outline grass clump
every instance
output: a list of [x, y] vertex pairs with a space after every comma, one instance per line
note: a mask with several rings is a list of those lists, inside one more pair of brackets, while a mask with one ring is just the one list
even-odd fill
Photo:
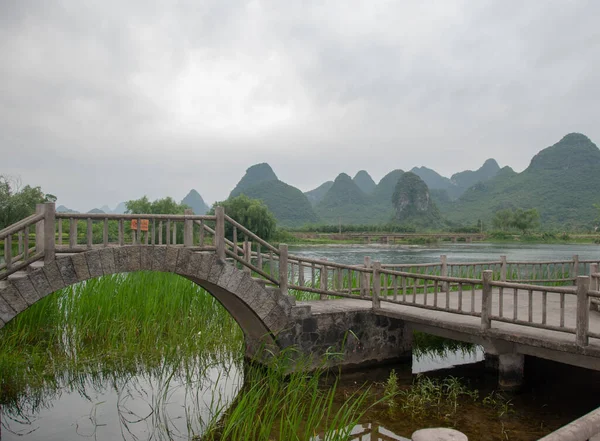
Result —
[[[341, 403], [336, 400], [337, 388], [337, 380], [328, 386], [324, 386], [324, 369], [305, 374], [302, 369], [289, 373], [285, 359], [289, 354], [285, 352], [267, 367], [252, 366], [246, 373], [246, 384], [234, 403], [219, 421], [213, 421], [212, 426], [202, 438], [202, 441], [242, 441], [249, 440], [264, 441], [275, 440], [298, 441], [310, 439], [318, 434], [325, 441], [348, 441], [353, 426], [357, 425], [368, 408], [369, 389], [361, 388], [350, 395]], [[294, 365], [298, 368], [298, 360], [293, 360]]]
[[399, 400], [399, 408], [413, 418], [435, 417], [447, 420], [453, 420], [457, 413], [459, 405], [459, 401], [464, 398], [468, 398], [474, 401], [478, 400], [478, 392], [475, 390], [471, 390], [458, 378], [451, 376], [443, 379], [439, 379], [418, 375], [414, 382], [408, 389], [399, 391], [397, 395]]

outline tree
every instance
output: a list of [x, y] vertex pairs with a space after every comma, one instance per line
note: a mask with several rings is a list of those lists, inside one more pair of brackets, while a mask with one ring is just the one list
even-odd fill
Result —
[[[141, 199], [126, 201], [126, 213], [135, 214], [184, 214], [185, 210], [189, 208], [187, 205], [178, 203], [171, 197], [167, 197], [150, 202], [147, 196], [143, 196]], [[172, 232], [176, 227], [174, 223], [168, 230], [168, 225], [165, 221], [161, 229], [157, 230], [160, 237], [171, 237]], [[177, 243], [182, 243], [183, 239], [183, 228], [179, 228], [176, 232], [176, 237]], [[134, 234], [133, 230], [129, 230], [129, 234]], [[149, 232], [145, 234], [152, 234]]]
[[524, 234], [533, 229], [539, 226], [540, 222], [540, 215], [537, 209], [533, 208], [528, 210], [516, 209], [513, 214], [512, 225], [515, 228], [520, 230]]
[[150, 202], [147, 196], [143, 196], [141, 199], [127, 201], [125, 204], [127, 208], [127, 213], [136, 214], [184, 214], [185, 210], [189, 208], [187, 205], [177, 203], [173, 198], [168, 197]]
[[[215, 206], [223, 206], [227, 215], [228, 215], [260, 237], [265, 240], [269, 239], [275, 231], [276, 225], [276, 221], [274, 216], [260, 199], [251, 199], [242, 193], [241, 195], [222, 202], [216, 202]], [[231, 239], [232, 237], [232, 226], [226, 223], [226, 236]], [[214, 206], [209, 213], [214, 215]]]
[[524, 234], [538, 227], [540, 223], [540, 214], [536, 208], [525, 210], [519, 208], [517, 209], [506, 209], [496, 212], [493, 222], [494, 227], [503, 231], [512, 228], [518, 229]]
[[513, 209], [504, 209], [496, 212], [494, 217], [492, 221], [493, 227], [502, 231], [506, 231], [508, 229], [512, 226], [513, 218]]
[[35, 213], [36, 205], [40, 203], [56, 201], [56, 196], [42, 193], [41, 187], [32, 187], [28, 185], [21, 187], [21, 183], [19, 179], [12, 179], [6, 176], [0, 175], [0, 230], [30, 215]]

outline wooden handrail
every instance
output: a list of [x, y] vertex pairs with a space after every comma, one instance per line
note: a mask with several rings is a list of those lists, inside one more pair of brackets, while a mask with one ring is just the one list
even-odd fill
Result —
[[8, 236], [16, 233], [24, 229], [25, 227], [30, 226], [44, 219], [44, 214], [34, 214], [0, 231], [0, 240]]
[[248, 236], [275, 253], [279, 253], [278, 249], [252, 232], [242, 225], [227, 215], [225, 215], [225, 220], [234, 226], [241, 231], [248, 237]]
[[206, 220], [215, 221], [217, 216], [201, 215], [194, 215], [158, 214], [116, 214], [94, 213], [66, 213], [56, 212], [56, 219], [83, 219], [81, 220], [89, 219], [102, 220], [106, 219], [111, 220], [136, 220], [138, 219], [183, 221], [188, 220]]

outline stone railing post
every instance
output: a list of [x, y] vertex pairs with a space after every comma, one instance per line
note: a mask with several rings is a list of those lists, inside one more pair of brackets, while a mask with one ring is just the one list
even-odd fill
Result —
[[[44, 247], [45, 243], [44, 238], [44, 220], [35, 223], [35, 247], [36, 253], [44, 252]], [[43, 214], [45, 210], [45, 204], [36, 204], [36, 214]]]
[[282, 295], [288, 295], [288, 244], [279, 244], [279, 279], [280, 291]]
[[56, 229], [55, 224], [55, 203], [51, 202], [44, 204], [44, 221], [43, 225], [44, 253], [44, 262], [47, 263], [52, 262], [55, 258], [55, 233]]
[[[193, 220], [189, 219], [185, 219], [184, 222], [184, 247], [189, 247], [193, 246]], [[193, 210], [189, 209], [184, 210], [184, 214], [189, 216], [193, 215]]]
[[218, 206], [215, 209], [216, 222], [215, 231], [215, 241], [216, 253], [219, 258], [225, 259], [225, 228], [224, 207]]
[[500, 281], [505, 282], [507, 277], [507, 255], [502, 255], [504, 256], [500, 256], [501, 262], [500, 277]]
[[[370, 274], [366, 272], [362, 272], [361, 275], [361, 287], [360, 293], [362, 297], [366, 297], [369, 293], [369, 286]], [[371, 259], [369, 256], [365, 256], [364, 259], [364, 266], [367, 270], [371, 268]]]
[[372, 305], [373, 309], [381, 309], [380, 303], [381, 283], [380, 269], [381, 271], [381, 262], [375, 261], [372, 266], [373, 268], [373, 286]]
[[587, 346], [589, 342], [588, 332], [589, 324], [589, 300], [588, 293], [590, 285], [590, 277], [586, 276], [578, 276], [576, 280], [577, 304], [576, 327], [576, 342], [578, 346]]
[[484, 331], [491, 328], [491, 320], [490, 318], [492, 306], [492, 288], [491, 284], [493, 272], [492, 270], [484, 270], [482, 276], [482, 283], [483, 287], [482, 294], [481, 321], [481, 327]]
[[[442, 255], [440, 256], [441, 268], [441, 276], [444, 277], [448, 277], [447, 255]], [[442, 290], [445, 291], [447, 286], [448, 282], [442, 282]]]

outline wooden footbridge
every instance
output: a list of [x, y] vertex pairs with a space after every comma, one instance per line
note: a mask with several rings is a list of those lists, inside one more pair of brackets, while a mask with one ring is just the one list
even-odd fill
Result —
[[366, 258], [361, 265], [350, 265], [289, 254], [287, 245], [273, 246], [224, 213], [221, 207], [216, 208], [215, 215], [197, 216], [188, 211], [183, 215], [57, 213], [53, 203], [38, 205], [36, 213], [0, 231], [0, 245], [4, 251], [0, 264], [0, 328], [40, 299], [64, 287], [103, 275], [144, 270], [174, 272], [202, 286], [218, 299], [237, 321], [245, 334], [247, 356], [262, 359], [266, 343], [273, 348], [298, 347], [299, 353], [313, 357], [317, 366], [325, 358], [329, 365], [361, 365], [410, 358], [413, 329], [458, 340], [480, 344], [497, 364], [500, 385], [507, 388], [518, 386], [522, 378], [525, 355], [540, 357], [600, 371], [599, 259], [544, 262], [510, 262], [505, 257], [489, 262], [454, 263], [441, 256], [440, 261], [432, 264], [383, 264]]
[[[289, 254], [287, 245], [273, 246], [230, 217], [218, 206], [213, 216], [125, 214], [79, 214], [55, 212], [53, 203], [39, 205], [36, 213], [0, 231], [5, 256], [0, 264], [0, 327], [39, 299], [65, 286], [107, 274], [143, 270], [175, 272], [203, 286], [219, 299], [239, 323], [249, 339], [269, 341], [281, 347], [290, 344], [327, 345], [323, 319], [329, 314], [368, 314], [392, 327], [392, 323], [402, 322], [408, 330], [417, 330], [484, 345], [487, 353], [499, 355], [501, 368], [520, 371], [522, 354], [543, 357], [600, 371], [600, 316], [595, 306], [600, 298], [598, 266], [600, 259], [545, 262], [510, 262], [503, 257], [491, 262], [451, 263], [442, 255], [440, 262], [420, 265], [384, 264], [366, 259], [361, 265], [348, 265]], [[348, 362], [356, 365], [368, 360], [382, 360], [393, 357], [374, 339], [371, 343], [353, 342], [367, 352], [361, 358]], [[397, 356], [411, 344], [408, 340], [386, 329], [386, 345], [401, 337], [403, 344], [396, 342]], [[340, 324], [356, 335], [360, 335], [360, 323]]]

